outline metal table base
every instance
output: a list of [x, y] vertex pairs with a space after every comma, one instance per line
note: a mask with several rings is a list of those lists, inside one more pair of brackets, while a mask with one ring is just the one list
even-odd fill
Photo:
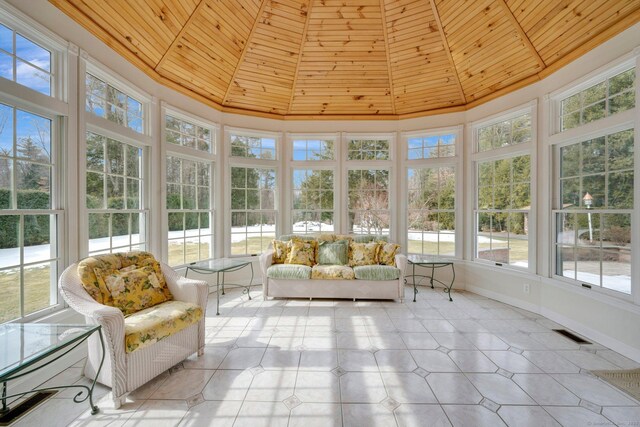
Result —
[[[418, 293], [417, 286], [422, 286], [423, 281], [428, 278], [431, 288], [434, 289], [434, 281], [444, 287], [444, 292], [448, 293], [449, 301], [452, 301], [451, 292], [455, 279], [455, 272], [454, 263], [450, 261], [414, 260], [409, 259], [409, 262], [412, 266], [412, 274], [405, 277], [405, 284], [407, 283], [407, 279], [411, 276], [414, 289], [414, 297], [413, 302], [416, 302], [416, 297]], [[438, 268], [442, 268], [450, 266], [452, 271], [452, 278], [450, 283], [448, 284], [440, 280], [435, 278], [435, 270]], [[431, 276], [416, 274], [416, 266], [431, 268]], [[416, 283], [416, 277], [421, 279]]]

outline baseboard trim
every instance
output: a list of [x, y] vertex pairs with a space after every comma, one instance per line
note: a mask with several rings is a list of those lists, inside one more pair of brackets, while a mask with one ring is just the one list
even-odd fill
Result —
[[585, 337], [609, 348], [635, 361], [640, 363], [640, 349], [635, 348], [628, 345], [607, 335], [586, 326], [581, 323], [547, 308], [510, 297], [479, 287], [466, 284], [466, 290], [513, 306], [527, 310], [546, 317], [551, 320], [563, 326], [568, 328]]

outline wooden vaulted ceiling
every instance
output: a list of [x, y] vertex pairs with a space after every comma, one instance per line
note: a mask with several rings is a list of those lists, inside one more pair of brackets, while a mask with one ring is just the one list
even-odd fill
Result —
[[540, 79], [640, 20], [640, 0], [114, 0], [49, 0], [56, 6], [156, 80], [221, 110], [277, 118], [404, 118], [466, 109]]

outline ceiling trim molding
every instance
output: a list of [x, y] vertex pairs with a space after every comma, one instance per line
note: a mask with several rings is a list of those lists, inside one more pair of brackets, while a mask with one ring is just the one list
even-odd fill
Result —
[[455, 77], [457, 85], [463, 104], [466, 104], [467, 102], [466, 96], [462, 87], [457, 68], [449, 47], [444, 30], [437, 7], [434, 0], [429, 0], [438, 28], [441, 38], [444, 47]]

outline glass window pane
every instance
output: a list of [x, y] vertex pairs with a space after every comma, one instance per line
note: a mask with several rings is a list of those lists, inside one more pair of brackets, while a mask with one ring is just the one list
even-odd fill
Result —
[[45, 71], [35, 67], [29, 63], [23, 61], [17, 58], [16, 63], [16, 82], [38, 92], [48, 96], [51, 96], [51, 75]]
[[109, 230], [110, 224], [110, 214], [106, 213], [89, 213], [89, 252], [92, 253], [109, 249], [110, 247]]
[[31, 265], [24, 268], [24, 314], [25, 316], [46, 308], [57, 303], [56, 293], [51, 293], [51, 283], [56, 281], [56, 275], [55, 262], [40, 263], [42, 264]]
[[17, 171], [17, 183], [16, 187], [18, 194], [18, 209], [51, 209], [51, 204], [50, 196], [51, 166], [43, 165], [25, 161], [16, 161]]
[[14, 80], [14, 72], [13, 63], [14, 59], [11, 55], [4, 53], [0, 51], [0, 77], [10, 80]]

